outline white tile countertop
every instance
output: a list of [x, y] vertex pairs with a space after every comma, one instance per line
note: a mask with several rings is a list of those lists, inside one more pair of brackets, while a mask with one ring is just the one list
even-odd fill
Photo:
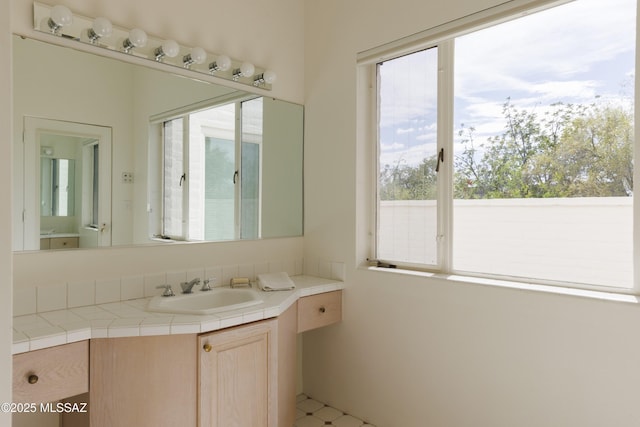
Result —
[[208, 332], [278, 316], [282, 313], [301, 297], [343, 289], [344, 282], [309, 276], [291, 276], [297, 288], [289, 291], [261, 292], [264, 302], [247, 308], [221, 312], [211, 315], [189, 315], [151, 312], [145, 311], [150, 297], [117, 302], [52, 311], [13, 317], [13, 342], [12, 353], [16, 354], [94, 338], [104, 338], [196, 333]]

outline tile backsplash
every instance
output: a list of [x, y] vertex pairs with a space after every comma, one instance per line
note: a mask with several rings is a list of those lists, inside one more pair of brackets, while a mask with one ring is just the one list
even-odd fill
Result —
[[195, 278], [211, 279], [212, 286], [228, 285], [232, 277], [248, 277], [253, 282], [260, 273], [285, 271], [291, 276], [303, 274], [344, 281], [345, 272], [344, 263], [323, 260], [304, 263], [302, 259], [295, 260], [277, 261], [254, 264], [243, 264], [205, 267], [197, 269], [128, 276], [117, 279], [97, 279], [79, 282], [54, 283], [14, 289], [13, 296], [13, 315], [17, 316], [106, 303], [115, 302], [159, 295], [163, 291], [156, 286], [170, 284], [177, 293], [180, 288], [179, 283]]

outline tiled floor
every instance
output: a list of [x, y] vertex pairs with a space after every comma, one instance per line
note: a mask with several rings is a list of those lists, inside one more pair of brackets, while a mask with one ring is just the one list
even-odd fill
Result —
[[295, 427], [319, 427], [324, 426], [349, 427], [376, 427], [334, 408], [333, 408], [302, 394], [297, 397], [297, 413]]

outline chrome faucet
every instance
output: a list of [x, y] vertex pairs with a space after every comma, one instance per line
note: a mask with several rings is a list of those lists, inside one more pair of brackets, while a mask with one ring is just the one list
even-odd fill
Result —
[[167, 285], [156, 286], [156, 289], [164, 289], [164, 291], [162, 294], [163, 297], [170, 297], [175, 295], [170, 285], [167, 284]]
[[200, 283], [200, 279], [199, 278], [195, 278], [188, 282], [183, 282], [181, 283], [182, 293], [184, 294], [188, 294], [192, 293], [192, 288]]
[[203, 281], [203, 285], [201, 289], [199, 290], [204, 291], [211, 291], [212, 289], [210, 285], [210, 282], [216, 280], [214, 279], [206, 279]]

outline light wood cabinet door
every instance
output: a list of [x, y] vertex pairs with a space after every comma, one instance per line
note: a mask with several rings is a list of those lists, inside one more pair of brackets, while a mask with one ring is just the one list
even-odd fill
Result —
[[277, 319], [272, 319], [202, 335], [198, 337], [199, 350], [198, 354], [199, 366], [198, 427], [277, 427], [277, 336]]
[[194, 427], [196, 423], [197, 393], [196, 334], [96, 339], [91, 340], [90, 412], [91, 427], [130, 427], [134, 426], [147, 427]]

